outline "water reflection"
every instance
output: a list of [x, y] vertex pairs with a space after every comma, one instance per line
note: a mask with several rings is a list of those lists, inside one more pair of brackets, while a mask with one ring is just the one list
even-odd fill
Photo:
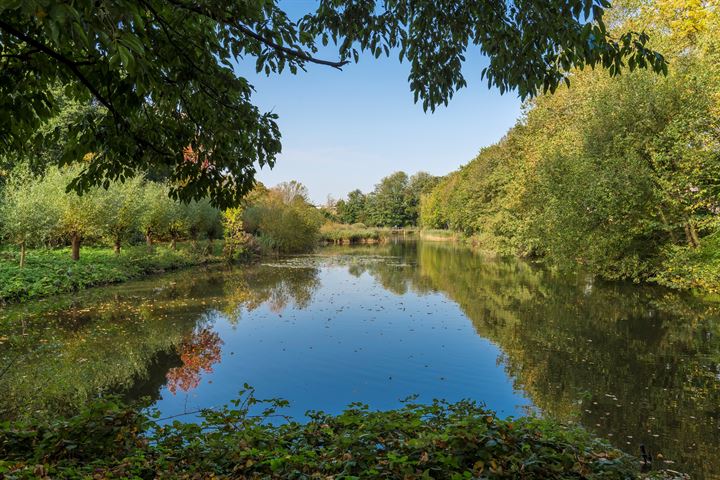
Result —
[[247, 380], [264, 396], [281, 396], [294, 402], [296, 415], [308, 408], [338, 410], [351, 401], [364, 401], [379, 409], [396, 406], [399, 398], [411, 393], [453, 399], [473, 397], [506, 414], [521, 414], [534, 405], [547, 415], [579, 422], [634, 453], [641, 442], [674, 463], [667, 467], [693, 472], [697, 478], [717, 478], [720, 467], [720, 327], [719, 305], [662, 289], [595, 282], [585, 276], [562, 278], [522, 262], [490, 259], [447, 244], [399, 243], [385, 246], [328, 248], [315, 255], [283, 259], [247, 268], [196, 270], [4, 310], [0, 318], [0, 365], [11, 365], [0, 378], [2, 416], [37, 415], [47, 411], [68, 410], [103, 391], [123, 392], [127, 397], [151, 396], [162, 411], [171, 415], [196, 406], [211, 406], [229, 401]]
[[[405, 253], [413, 246], [393, 246], [397, 255], [418, 258], [414, 268], [391, 268], [381, 263], [369, 263], [364, 267], [384, 284], [391, 283], [391, 288], [441, 291], [458, 304], [472, 322], [478, 334], [497, 343], [503, 351], [502, 360], [516, 387], [523, 390], [543, 412], [568, 421], [577, 421], [603, 435], [617, 445], [635, 451], [639, 443], [645, 443], [654, 452], [685, 467], [701, 478], [717, 478], [720, 474], [720, 462], [716, 454], [720, 449], [720, 320], [718, 305], [666, 290], [621, 284], [597, 284], [588, 278], [555, 278], [546, 272], [515, 261], [489, 260], [466, 250], [444, 245], [423, 245], [415, 255]], [[403, 272], [408, 278], [397, 278]]]

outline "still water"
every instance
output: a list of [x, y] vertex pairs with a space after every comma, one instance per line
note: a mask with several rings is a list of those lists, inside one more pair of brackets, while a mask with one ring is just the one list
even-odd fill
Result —
[[194, 269], [145, 280], [7, 308], [0, 312], [0, 411], [2, 417], [34, 416], [71, 410], [101, 392], [119, 393], [130, 399], [148, 396], [165, 416], [221, 405], [234, 398], [245, 382], [255, 387], [260, 398], [281, 397], [291, 401], [289, 413], [299, 418], [310, 408], [336, 412], [356, 400], [378, 409], [397, 407], [402, 399], [416, 393], [420, 400], [473, 398], [504, 415], [540, 414], [581, 424], [633, 454], [643, 442], [665, 467], [689, 472], [697, 479], [720, 477], [720, 304], [658, 288], [599, 283], [586, 276], [559, 276], [519, 261], [487, 258], [457, 246], [433, 243], [398, 243], [384, 246], [326, 248], [313, 255], [283, 258], [248, 267]]

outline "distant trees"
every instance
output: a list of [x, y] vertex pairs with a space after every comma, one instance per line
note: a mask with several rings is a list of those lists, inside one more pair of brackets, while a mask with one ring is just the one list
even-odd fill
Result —
[[336, 207], [338, 217], [341, 222], [348, 224], [361, 223], [372, 226], [396, 227], [417, 225], [419, 216], [419, 207], [421, 197], [432, 189], [440, 179], [425, 172], [420, 172], [410, 177], [404, 172], [400, 171], [385, 177], [376, 185], [374, 190], [366, 195], [357, 189], [350, 192], [347, 199], [338, 201]]
[[338, 200], [336, 207], [338, 216], [340, 221], [347, 224], [364, 223], [367, 221], [366, 214], [366, 196], [358, 189], [351, 191], [348, 195], [347, 200]]

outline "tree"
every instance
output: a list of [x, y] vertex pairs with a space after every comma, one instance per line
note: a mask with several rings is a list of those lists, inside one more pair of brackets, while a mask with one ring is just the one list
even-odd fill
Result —
[[209, 238], [216, 229], [220, 221], [220, 212], [212, 206], [206, 198], [199, 201], [193, 201], [187, 204], [183, 204], [184, 216], [186, 220], [188, 234], [194, 245], [197, 246], [197, 242], [200, 236], [204, 234]]
[[25, 264], [27, 247], [40, 245], [47, 240], [58, 218], [58, 212], [53, 201], [48, 201], [47, 192], [41, 187], [39, 179], [33, 177], [25, 170], [13, 172], [3, 190], [0, 206], [0, 232], [4, 238], [18, 245], [20, 249], [20, 257], [19, 262], [21, 269]]
[[324, 223], [324, 219], [319, 210], [305, 200], [301, 195], [296, 195], [289, 203], [285, 185], [281, 185], [268, 191], [264, 191], [260, 197], [256, 196], [254, 203], [248, 205], [243, 213], [242, 222], [246, 232], [257, 236], [262, 247], [274, 253], [294, 253], [312, 250], [317, 245], [320, 226]]
[[152, 249], [155, 237], [166, 233], [178, 216], [177, 210], [179, 207], [177, 203], [168, 198], [168, 189], [165, 185], [153, 182], [147, 182], [143, 190], [142, 201], [142, 211], [139, 219], [139, 226], [145, 238], [148, 249]]
[[[355, 2], [348, 0], [322, 0], [316, 9], [294, 23], [274, 0], [215, 2], [187, 0], [98, 1], [3, 1], [0, 10], [0, 153], [33, 147], [58, 134], [54, 130], [39, 138], [34, 134], [42, 124], [58, 112], [59, 95], [52, 88], [60, 84], [68, 100], [95, 106], [70, 122], [61, 154], [61, 163], [87, 161], [69, 185], [79, 192], [161, 166], [169, 169], [170, 195], [185, 200], [209, 197], [217, 207], [235, 206], [252, 187], [257, 166], [273, 165], [281, 147], [275, 114], [262, 112], [251, 102], [252, 85], [234, 72], [233, 60], [255, 58], [257, 72], [280, 73], [287, 69], [293, 74], [313, 63], [338, 68], [366, 52], [376, 57], [393, 54], [411, 63], [410, 88], [426, 110], [448, 102], [456, 90], [467, 85], [462, 68], [467, 50], [474, 47], [490, 58], [481, 76], [502, 92], [515, 88], [523, 99], [570, 81], [566, 73], [572, 66], [605, 66], [613, 76], [625, 65], [666, 70], [663, 56], [647, 48], [648, 38], [644, 33], [626, 32], [614, 37], [602, 22], [607, 0], [534, 0], [498, 2], [400, 0]], [[338, 60], [315, 59], [319, 41], [326, 46], [331, 39], [337, 46]]]
[[98, 197], [101, 204], [102, 217], [100, 226], [103, 234], [112, 244], [116, 254], [120, 253], [122, 242], [126, 241], [136, 230], [138, 226], [138, 219], [142, 211], [142, 195], [144, 186], [141, 178], [137, 177], [128, 180], [123, 183], [115, 182], [105, 191], [100, 190]]
[[439, 182], [439, 178], [432, 175], [426, 172], [421, 171], [411, 176], [408, 181], [405, 194], [405, 200], [404, 200], [406, 212], [405, 212], [407, 220], [410, 224], [414, 225], [418, 224], [421, 197], [431, 192], [435, 185]]
[[81, 244], [85, 240], [99, 237], [102, 233], [101, 224], [101, 219], [105, 214], [102, 208], [101, 196], [97, 189], [84, 192], [83, 196], [66, 193], [66, 184], [79, 173], [78, 166], [61, 168], [52, 168], [48, 170], [40, 185], [44, 192], [44, 197], [52, 202], [58, 211], [57, 223], [54, 229], [54, 235], [60, 238], [68, 240], [71, 245], [71, 256], [74, 261], [79, 261]]
[[408, 175], [404, 172], [396, 172], [384, 178], [376, 185], [374, 190], [368, 197], [366, 208], [370, 222], [374, 225], [381, 226], [405, 226], [411, 222], [407, 215], [406, 192], [408, 185]]
[[299, 182], [293, 180], [289, 182], [283, 182], [277, 185], [274, 189], [280, 196], [283, 202], [287, 204], [290, 204], [296, 201], [300, 201], [309, 202], [309, 193], [307, 187]]
[[343, 223], [350, 224], [359, 223], [363, 223], [367, 220], [366, 215], [366, 196], [358, 189], [352, 191], [348, 194], [347, 201], [339, 200], [337, 207], [338, 215]]

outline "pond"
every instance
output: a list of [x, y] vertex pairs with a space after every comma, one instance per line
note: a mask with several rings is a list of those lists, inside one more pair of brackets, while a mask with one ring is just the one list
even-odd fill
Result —
[[291, 401], [289, 413], [299, 418], [310, 408], [338, 412], [351, 402], [363, 402], [378, 410], [399, 406], [402, 399], [416, 393], [421, 401], [472, 398], [505, 415], [541, 414], [581, 424], [632, 454], [644, 443], [665, 467], [692, 473], [695, 478], [720, 479], [720, 304], [649, 286], [598, 282], [584, 275], [560, 276], [520, 261], [492, 259], [448, 243], [401, 242], [379, 246], [327, 247], [312, 255], [267, 260], [252, 266], [231, 268], [220, 266], [182, 271], [135, 282], [4, 308], [0, 314], [0, 413], [5, 418], [67, 412], [102, 392], [118, 393], [130, 399], [148, 396], [165, 417], [219, 405], [234, 399], [244, 383], [252, 384], [260, 398], [281, 397]]

